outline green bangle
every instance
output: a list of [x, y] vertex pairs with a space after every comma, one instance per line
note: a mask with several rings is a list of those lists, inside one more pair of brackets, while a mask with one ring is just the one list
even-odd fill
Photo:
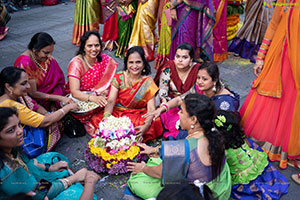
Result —
[[109, 113], [104, 113], [103, 115], [103, 119], [105, 119], [109, 117], [110, 116], [112, 115]]

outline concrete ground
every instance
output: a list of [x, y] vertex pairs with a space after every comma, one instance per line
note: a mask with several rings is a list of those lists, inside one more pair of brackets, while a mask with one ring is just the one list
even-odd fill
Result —
[[[68, 1], [67, 5], [61, 4], [54, 6], [47, 7], [39, 5], [30, 5], [32, 9], [25, 11], [21, 11], [11, 14], [11, 21], [7, 24], [10, 28], [8, 34], [4, 40], [0, 41], [0, 70], [7, 66], [12, 66], [17, 57], [26, 50], [31, 37], [37, 32], [44, 31], [52, 35], [56, 42], [55, 48], [53, 54], [66, 75], [68, 63], [75, 54], [77, 47], [71, 44], [72, 36], [74, 9], [74, 3]], [[252, 72], [253, 64], [244, 59], [230, 55], [229, 59], [219, 64], [221, 72], [221, 76], [224, 81], [231, 89], [240, 94], [242, 103], [246, 97], [250, 88], [252, 80], [255, 78]], [[73, 168], [77, 170], [83, 167], [88, 167], [84, 159], [83, 153], [87, 147], [87, 143], [91, 138], [88, 136], [73, 139], [63, 136], [61, 140], [58, 144], [55, 150], [62, 153], [67, 156], [71, 163]], [[96, 193], [99, 199], [101, 198], [110, 200], [121, 199], [129, 174], [124, 175], [110, 176], [100, 184], [96, 184]], [[280, 170], [288, 179], [290, 184], [289, 193], [280, 199], [299, 199], [300, 193], [299, 186], [294, 183], [290, 178], [291, 174], [297, 173], [300, 171], [289, 166], [286, 170]], [[113, 53], [104, 51], [109, 55], [115, 59], [119, 64], [118, 71], [123, 67], [123, 61], [115, 57]], [[103, 26], [100, 26], [100, 33], [102, 33]], [[278, 163], [273, 163], [278, 169]], [[102, 178], [108, 174], [101, 174]], [[153, 69], [152, 76], [156, 73]], [[155, 64], [152, 61], [151, 66]]]

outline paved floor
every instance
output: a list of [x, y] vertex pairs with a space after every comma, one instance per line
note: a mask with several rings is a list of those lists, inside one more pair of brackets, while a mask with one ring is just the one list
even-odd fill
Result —
[[[4, 40], [0, 42], [0, 70], [4, 67], [13, 65], [15, 60], [22, 52], [26, 50], [27, 45], [34, 33], [42, 31], [47, 32], [52, 35], [56, 42], [53, 55], [57, 60], [66, 75], [69, 60], [75, 55], [77, 47], [71, 44], [72, 35], [74, 8], [74, 3], [69, 2], [67, 5], [60, 4], [55, 6], [46, 7], [39, 5], [33, 5], [31, 10], [25, 11], [21, 11], [11, 14], [12, 18], [8, 25], [10, 29], [8, 34]], [[225, 83], [233, 90], [240, 94], [242, 104], [250, 88], [251, 83], [254, 78], [252, 71], [253, 64], [246, 60], [231, 55], [229, 59], [219, 64], [221, 72], [221, 76]], [[87, 166], [84, 160], [83, 152], [85, 151], [88, 142], [90, 138], [88, 136], [81, 138], [71, 139], [64, 136], [57, 146], [55, 150], [62, 153], [68, 157], [74, 169], [79, 169]], [[126, 181], [129, 175], [125, 175], [111, 176], [103, 183], [96, 185], [96, 193], [99, 198], [103, 198], [109, 200], [120, 199], [122, 195]], [[297, 169], [289, 167], [287, 170], [280, 170], [289, 180], [290, 184], [289, 193], [281, 199], [299, 199], [300, 194], [299, 187], [290, 178], [291, 174], [299, 172]], [[119, 64], [118, 71], [123, 67], [122, 60], [115, 58], [112, 52], [104, 52], [114, 58]], [[100, 34], [102, 31], [102, 26], [100, 26]], [[277, 167], [278, 163], [272, 163]], [[154, 77], [155, 69], [152, 74]], [[100, 176], [106, 176], [105, 173]], [[151, 65], [153, 69], [153, 61]]]

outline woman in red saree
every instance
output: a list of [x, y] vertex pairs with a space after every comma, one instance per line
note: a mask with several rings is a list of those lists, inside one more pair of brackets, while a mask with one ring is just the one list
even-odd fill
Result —
[[[70, 61], [68, 71], [68, 79], [69, 81], [67, 86], [70, 90], [72, 96], [79, 100], [84, 101], [89, 101], [94, 102], [103, 107], [107, 104], [106, 98], [110, 85], [110, 83], [116, 71], [118, 64], [111, 58], [105, 54], [101, 52], [102, 47], [99, 33], [94, 31], [88, 31], [82, 36], [79, 49], [76, 56]], [[90, 123], [91, 115], [86, 115], [82, 116], [75, 116], [84, 124], [86, 129], [89, 134], [93, 134], [94, 130]], [[82, 91], [90, 91], [94, 94], [87, 94]]]
[[116, 74], [112, 82], [112, 85], [107, 105], [102, 113], [92, 118], [93, 125], [98, 128], [100, 121], [104, 118], [106, 118], [111, 115], [118, 117], [126, 116], [130, 118], [136, 129], [138, 135], [142, 136], [143, 143], [156, 138], [162, 134], [162, 125], [159, 117], [154, 122], [152, 117], [144, 118], [143, 115], [147, 113], [155, 110], [155, 95], [158, 90], [158, 88], [151, 77], [147, 76], [151, 73], [150, 66], [147, 62], [142, 48], [138, 46], [129, 49], [125, 58], [124, 61], [125, 66], [123, 71]]
[[64, 86], [65, 88], [65, 78], [63, 72], [55, 59], [51, 56], [53, 51], [55, 42], [51, 36], [47, 33], [43, 32], [39, 32], [34, 35], [28, 45], [28, 49], [21, 55], [15, 60], [14, 66], [25, 70], [29, 77], [29, 81], [30, 85], [29, 95], [37, 101], [41, 105], [49, 111], [57, 110], [57, 108], [60, 108], [60, 101], [66, 104], [73, 101], [69, 98], [64, 97], [65, 93]]
[[[158, 70], [156, 75], [154, 79], [156, 83], [159, 83], [159, 91], [158, 96], [163, 105], [168, 101], [178, 96], [182, 95], [191, 89], [196, 81], [197, 77], [197, 73], [199, 64], [193, 63], [194, 53], [193, 47], [186, 43], [182, 43], [176, 48], [175, 59], [168, 61], [162, 66]], [[169, 110], [161, 115], [161, 119], [165, 129], [164, 138], [175, 139], [179, 131], [178, 131], [176, 127], [176, 122], [180, 119], [178, 114], [179, 110], [178, 106], [174, 108]]]
[[271, 161], [280, 161], [279, 168], [286, 168], [288, 159], [300, 159], [300, 71], [299, 65], [300, 61], [300, 9], [295, 7], [296, 4], [299, 8], [300, 0], [295, 0], [289, 1], [279, 0], [274, 10], [273, 16], [267, 30], [263, 41], [257, 56], [254, 72], [258, 76], [253, 85], [240, 111], [245, 132], [248, 137], [253, 137], [259, 145], [261, 145], [267, 153]]

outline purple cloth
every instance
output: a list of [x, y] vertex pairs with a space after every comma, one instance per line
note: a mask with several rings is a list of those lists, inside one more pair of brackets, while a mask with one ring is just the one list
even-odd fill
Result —
[[[202, 53], [211, 61], [213, 61], [213, 39], [212, 28], [215, 22], [214, 18], [213, 9], [213, 5], [211, 1], [207, 0], [189, 0], [189, 6], [183, 3], [182, 3], [176, 7], [178, 21], [172, 21], [172, 40], [170, 52], [169, 56], [170, 60], [173, 60], [175, 55], [176, 49], [177, 46], [182, 43], [185, 42], [191, 45], [194, 49], [196, 53], [196, 58], [198, 58], [200, 54], [198, 49], [201, 49]], [[190, 9], [187, 11], [188, 6]]]

